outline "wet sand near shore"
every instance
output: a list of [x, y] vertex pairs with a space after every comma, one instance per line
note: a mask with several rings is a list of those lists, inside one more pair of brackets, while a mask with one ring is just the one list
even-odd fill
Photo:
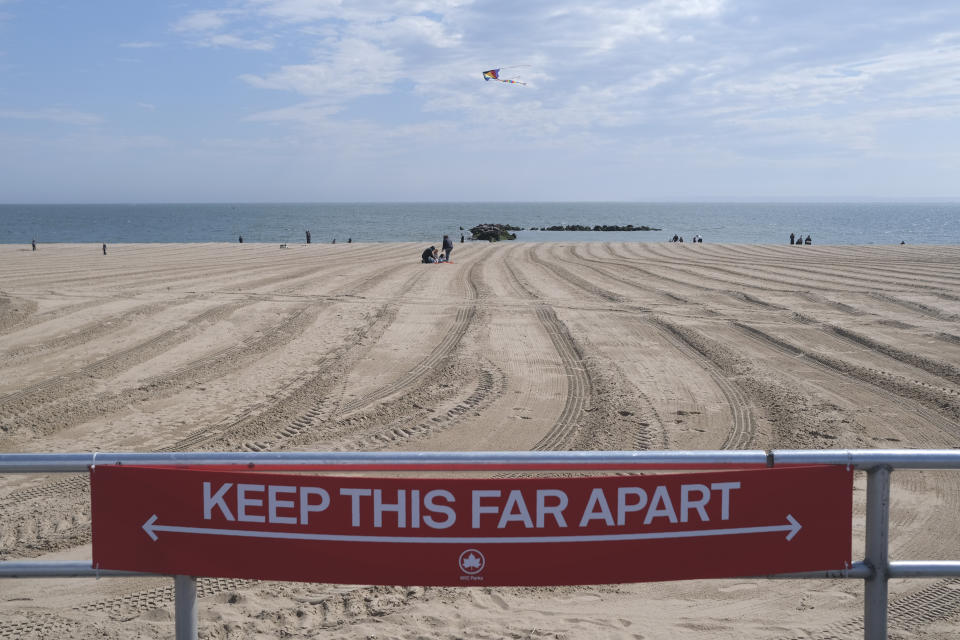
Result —
[[[491, 450], [859, 448], [955, 448], [960, 446], [960, 246], [793, 246], [599, 243], [456, 243], [452, 264], [420, 265], [421, 244], [161, 244], [95, 245], [0, 246], [0, 452], [356, 450]], [[852, 638], [862, 636], [861, 581], [770, 581], [750, 579], [546, 588], [448, 588], [384, 587], [200, 579], [201, 638], [266, 638]], [[0, 580], [0, 638], [167, 638], [173, 632], [173, 587], [170, 579]], [[0, 475], [0, 560], [90, 558], [89, 494], [85, 475]], [[960, 473], [896, 471], [892, 488], [891, 559], [960, 560]], [[960, 580], [892, 580], [890, 637], [956, 639], [960, 615]], [[863, 557], [864, 477], [855, 480], [853, 558]]]

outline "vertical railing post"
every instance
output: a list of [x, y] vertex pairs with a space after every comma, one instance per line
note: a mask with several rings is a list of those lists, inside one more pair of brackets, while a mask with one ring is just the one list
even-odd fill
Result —
[[889, 532], [890, 468], [886, 466], [876, 466], [867, 471], [867, 485], [865, 562], [873, 569], [872, 576], [865, 580], [864, 619], [864, 640], [887, 640], [889, 550]]
[[197, 587], [196, 577], [184, 575], [175, 575], [175, 634], [176, 640], [198, 640]]

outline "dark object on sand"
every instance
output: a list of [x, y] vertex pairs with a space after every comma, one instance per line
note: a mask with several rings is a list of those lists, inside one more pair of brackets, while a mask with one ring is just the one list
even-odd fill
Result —
[[35, 251], [36, 251], [36, 243], [35, 239], [32, 239], [32, 250]]
[[503, 240], [512, 240], [516, 239], [516, 234], [510, 232], [523, 229], [509, 225], [485, 223], [471, 228], [470, 230], [473, 238], [479, 240], [486, 240], [492, 242]]
[[791, 233], [789, 238], [790, 242], [789, 241], [790, 245], [793, 245], [795, 240], [795, 235], [792, 233]]
[[104, 256], [108, 255], [107, 254], [107, 247], [106, 243], [103, 243], [102, 246], [102, 251]]
[[311, 232], [308, 230], [307, 229], [305, 233], [306, 239], [306, 244], [310, 244], [311, 242]]
[[243, 243], [243, 238], [241, 234], [238, 239], [239, 244], [240, 243]]

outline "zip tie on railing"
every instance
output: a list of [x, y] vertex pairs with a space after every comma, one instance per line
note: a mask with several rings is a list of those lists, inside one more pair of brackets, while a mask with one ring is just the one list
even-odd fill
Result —
[[91, 470], [95, 468], [96, 464], [97, 451], [93, 451], [92, 458], [90, 468]]
[[846, 450], [847, 457], [847, 461], [846, 470], [850, 471], [852, 463], [852, 451], [848, 449], [849, 450]]
[[848, 561], [844, 561], [844, 566], [842, 571], [841, 574], [844, 579], [849, 578], [849, 572], [851, 565]]
[[95, 565], [96, 574], [95, 579], [98, 580], [100, 579], [100, 562]]

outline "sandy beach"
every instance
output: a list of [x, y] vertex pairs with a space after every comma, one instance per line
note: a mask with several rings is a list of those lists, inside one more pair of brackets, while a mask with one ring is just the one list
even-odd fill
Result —
[[[955, 448], [960, 446], [960, 246], [805, 246], [615, 243], [456, 243], [452, 264], [419, 265], [422, 244], [161, 244], [95, 245], [0, 246], [0, 452], [366, 450], [764, 449], [775, 448]], [[200, 628], [204, 638], [732, 638], [858, 638], [862, 633], [861, 581], [771, 581], [748, 579], [551, 588], [451, 588], [381, 587], [201, 579]], [[0, 581], [0, 638], [166, 638], [173, 632], [173, 587], [169, 578]], [[7, 475], [0, 476], [0, 560], [90, 558], [89, 492], [86, 475]], [[897, 471], [892, 490], [891, 557], [904, 560], [960, 560], [960, 473]], [[960, 621], [960, 580], [892, 580], [891, 638], [957, 638]], [[863, 557], [863, 476], [855, 479], [853, 558]]]

